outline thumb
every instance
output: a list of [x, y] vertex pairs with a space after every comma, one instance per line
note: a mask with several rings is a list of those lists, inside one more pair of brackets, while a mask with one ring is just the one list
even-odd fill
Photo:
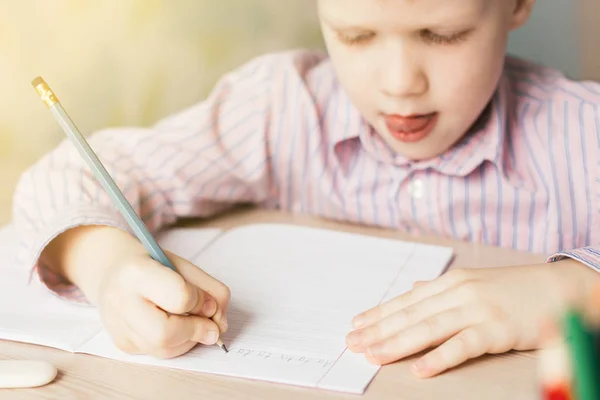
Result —
[[[230, 301], [231, 296], [229, 288], [224, 284], [210, 275], [194, 264], [172, 253], [168, 253], [170, 258], [180, 273], [190, 285], [196, 288], [198, 295], [202, 294], [204, 300], [206, 299], [204, 303], [198, 302], [190, 308], [190, 314], [202, 315], [213, 319], [219, 326], [221, 332], [227, 332], [227, 324], [226, 315]], [[215, 304], [214, 311], [212, 307], [213, 300]], [[202, 308], [206, 305], [206, 309]]]
[[217, 304], [214, 299], [200, 288], [186, 281], [183, 276], [165, 267], [154, 260], [149, 259], [140, 266], [139, 271], [141, 272], [132, 277], [135, 282], [135, 286], [140, 294], [145, 298], [163, 310], [169, 313], [179, 315], [191, 313], [209, 318], [213, 316], [217, 308]]

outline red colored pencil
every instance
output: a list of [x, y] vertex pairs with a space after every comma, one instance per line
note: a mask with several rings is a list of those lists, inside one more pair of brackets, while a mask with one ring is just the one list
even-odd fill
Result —
[[545, 327], [543, 334], [544, 338], [544, 346], [539, 354], [539, 376], [543, 400], [574, 400], [572, 393], [572, 380], [569, 354], [566, 344], [563, 340], [560, 332], [555, 324], [550, 324]]

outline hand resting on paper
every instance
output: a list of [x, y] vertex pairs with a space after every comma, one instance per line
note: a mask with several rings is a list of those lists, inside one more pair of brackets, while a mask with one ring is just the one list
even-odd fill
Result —
[[[229, 288], [188, 261], [169, 252], [165, 252], [180, 273], [174, 272], [152, 259], [138, 240], [129, 234], [117, 228], [96, 226], [72, 228], [60, 235], [48, 245], [42, 254], [43, 263], [80, 288], [88, 300], [97, 306], [104, 325], [117, 347], [130, 354], [145, 354], [161, 358], [171, 358], [184, 354], [199, 343], [210, 345], [216, 343], [219, 333], [224, 333], [227, 329], [226, 313], [230, 298]], [[172, 314], [190, 314], [185, 316]]]
[[597, 279], [597, 272], [576, 261], [568, 259], [549, 264], [501, 268], [453, 270], [433, 281], [414, 285], [412, 290], [398, 297], [356, 316], [353, 322], [356, 330], [347, 335], [347, 345], [351, 351], [365, 354], [369, 361], [378, 365], [387, 364], [429, 350], [411, 366], [412, 372], [419, 377], [431, 377], [483, 354], [495, 354], [516, 350], [533, 350], [541, 347], [540, 334], [545, 323], [559, 315], [573, 300], [573, 291], [579, 296], [585, 296]]

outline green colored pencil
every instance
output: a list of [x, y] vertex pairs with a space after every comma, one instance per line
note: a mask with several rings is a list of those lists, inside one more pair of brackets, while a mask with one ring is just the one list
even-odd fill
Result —
[[576, 395], [576, 400], [596, 400], [600, 399], [599, 362], [595, 352], [594, 335], [585, 325], [581, 315], [577, 312], [573, 310], [567, 312], [564, 318], [563, 324], [565, 339], [568, 345], [571, 359], [573, 382], [573, 389]]

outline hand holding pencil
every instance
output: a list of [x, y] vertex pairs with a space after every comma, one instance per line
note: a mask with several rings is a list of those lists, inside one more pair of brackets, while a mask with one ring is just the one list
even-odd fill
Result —
[[32, 83], [40, 97], [50, 110], [135, 234], [134, 236], [118, 228], [107, 226], [83, 226], [72, 228], [61, 234], [46, 247], [40, 257], [43, 263], [67, 280], [78, 286], [90, 302], [97, 305], [103, 322], [109, 334], [117, 346], [126, 353], [151, 355], [161, 358], [172, 358], [187, 352], [198, 343], [210, 345], [218, 344], [224, 351], [228, 351], [219, 336], [227, 330], [226, 313], [230, 297], [229, 288], [188, 261], [161, 249], [141, 220], [62, 107], [56, 96], [41, 78], [36, 78]]

